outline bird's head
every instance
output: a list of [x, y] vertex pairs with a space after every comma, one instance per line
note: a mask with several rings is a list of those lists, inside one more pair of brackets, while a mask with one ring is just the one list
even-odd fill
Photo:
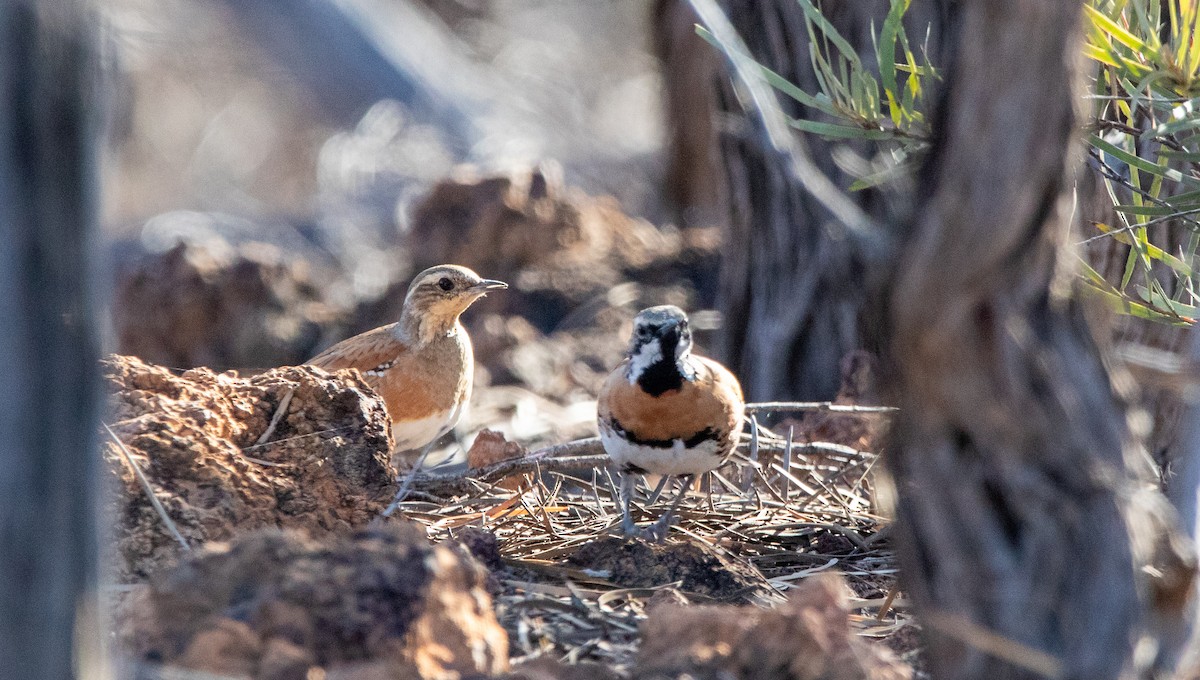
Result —
[[500, 281], [481, 278], [477, 273], [468, 268], [456, 265], [438, 265], [425, 270], [414, 278], [406, 295], [402, 320], [408, 331], [415, 332], [421, 339], [426, 341], [440, 333], [447, 332], [454, 327], [460, 316], [471, 304], [491, 291], [506, 289], [508, 284]]
[[687, 316], [682, 309], [673, 305], [663, 305], [648, 308], [640, 312], [634, 319], [634, 326], [627, 354], [630, 359], [631, 376], [635, 379], [649, 367], [668, 359], [670, 364], [677, 364], [687, 357], [692, 347], [692, 336]]

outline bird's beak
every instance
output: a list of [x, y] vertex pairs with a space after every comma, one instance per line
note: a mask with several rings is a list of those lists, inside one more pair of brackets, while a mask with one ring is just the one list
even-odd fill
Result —
[[494, 290], [502, 290], [508, 288], [508, 284], [501, 281], [484, 279], [475, 284], [470, 287], [470, 291], [482, 294]]

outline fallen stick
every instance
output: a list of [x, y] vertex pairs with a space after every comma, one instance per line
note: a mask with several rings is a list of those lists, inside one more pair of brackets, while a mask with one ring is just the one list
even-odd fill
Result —
[[[511, 475], [532, 474], [539, 472], [568, 472], [602, 468], [610, 463], [597, 436], [549, 446], [532, 452], [523, 457], [509, 459], [481, 468], [467, 469], [451, 474], [437, 474], [421, 473], [412, 475], [410, 488], [438, 496], [450, 496], [470, 493], [476, 490], [478, 484], [491, 484]], [[875, 455], [846, 446], [821, 442], [802, 443], [792, 442], [791, 452], [831, 452], [853, 457]], [[758, 447], [759, 454], [784, 454], [788, 449], [788, 443], [780, 439], [759, 438]], [[745, 456], [749, 450], [749, 442], [742, 442], [736, 451]]]

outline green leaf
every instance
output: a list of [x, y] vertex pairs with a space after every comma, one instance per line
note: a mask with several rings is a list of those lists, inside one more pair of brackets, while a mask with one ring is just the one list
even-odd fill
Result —
[[1190, 177], [1184, 175], [1177, 170], [1163, 167], [1123, 150], [1095, 135], [1088, 135], [1088, 141], [1095, 147], [1115, 157], [1131, 166], [1178, 183], [1186, 183], [1192, 186], [1196, 186], [1200, 183]]
[[[841, 115], [824, 95], [810, 95], [776, 72], [765, 66], [755, 62], [764, 80], [774, 88], [802, 104], [834, 116]], [[729, 53], [733, 49], [720, 43], [712, 33], [702, 26], [696, 25], [695, 30], [698, 35], [722, 52]], [[741, 55], [753, 60], [751, 56], [740, 51]]]
[[1142, 303], [1136, 302], [1124, 296], [1109, 291], [1089, 283], [1082, 290], [1093, 295], [1105, 303], [1115, 312], [1152, 321], [1179, 326], [1187, 326], [1194, 323], [1194, 319], [1181, 317], [1172, 313], [1165, 313], [1151, 308]]
[[896, 63], [896, 69], [903, 72], [923, 76], [934, 77], [938, 77], [939, 75], [938, 71], [933, 67], [929, 66], [920, 66], [904, 63]]
[[1193, 205], [1200, 207], [1200, 190], [1194, 190], [1173, 195], [1165, 198], [1164, 200], [1177, 207], [1183, 207]]
[[1194, 211], [1184, 210], [1171, 206], [1158, 206], [1118, 205], [1114, 207], [1117, 212], [1130, 215], [1149, 216], [1162, 216], [1177, 215], [1181, 216]]
[[838, 139], [888, 140], [897, 138], [894, 132], [880, 129], [870, 129], [799, 119], [793, 119], [788, 122], [794, 128], [819, 135], [827, 138]]
[[832, 64], [818, 46], [819, 42], [811, 23], [809, 25], [810, 43], [810, 53], [814, 67], [814, 72], [822, 89], [837, 103], [845, 104], [854, 99], [847, 88], [846, 77], [839, 77]]
[[1161, 6], [1159, 0], [1149, 0], [1149, 2], [1136, 2], [1122, 5], [1132, 7], [1138, 21], [1139, 29], [1145, 41], [1157, 51], [1162, 44], [1158, 36], [1159, 28], [1163, 25], [1161, 21]]
[[891, 166], [881, 171], [861, 177], [854, 181], [847, 189], [851, 192], [855, 192], [888, 183], [906, 175], [910, 175], [914, 169], [914, 165], [910, 163], [903, 163]]
[[1135, 244], [1131, 241], [1131, 248], [1128, 254], [1119, 287], [1119, 291], [1125, 291], [1129, 284], [1135, 271], [1139, 259], [1138, 254], [1138, 249]]
[[[1191, 276], [1192, 270], [1185, 262], [1156, 246], [1147, 242], [1143, 244], [1147, 256], [1154, 260], [1162, 262], [1177, 272], [1186, 276]], [[1111, 234], [1116, 241], [1132, 246], [1133, 241], [1128, 232], [1115, 230], [1108, 225], [1101, 223], [1093, 223], [1100, 231]]]
[[1080, 257], [1079, 264], [1084, 278], [1094, 285], [1108, 292], [1115, 292], [1115, 290], [1108, 281], [1085, 260]]
[[1197, 109], [1200, 104], [1200, 98], [1189, 100], [1172, 108], [1170, 112], [1170, 120], [1147, 130], [1148, 134], [1151, 129], [1156, 136], [1170, 136], [1183, 132], [1200, 130], [1200, 118], [1197, 114]]
[[1170, 299], [1158, 292], [1149, 290], [1143, 286], [1136, 286], [1135, 290], [1140, 298], [1154, 307], [1167, 313], [1177, 315], [1187, 320], [1194, 321], [1196, 317], [1200, 315], [1200, 308]]
[[1185, 3], [1187, 10], [1181, 32], [1184, 38], [1186, 62], [1184, 70], [1184, 74], [1189, 82], [1193, 80], [1200, 65], [1200, 42], [1196, 38], [1197, 20], [1198, 16], [1196, 2], [1190, 1]]
[[1159, 154], [1166, 158], [1183, 162], [1200, 162], [1200, 153], [1194, 152], [1179, 151], [1168, 149], [1164, 149]]
[[1099, 29], [1117, 41], [1137, 52], [1144, 53], [1153, 51], [1146, 43], [1091, 6], [1084, 4], [1084, 10], [1086, 15]]
[[818, 27], [824, 36], [834, 43], [843, 57], [855, 66], [856, 70], [862, 68], [861, 61], [855, 49], [850, 44], [809, 0], [798, 0], [807, 20]]
[[900, 125], [901, 114], [898, 108], [894, 94], [899, 91], [896, 76], [896, 47], [899, 33], [903, 31], [902, 19], [912, 0], [891, 0], [891, 6], [880, 31], [877, 48], [877, 56], [881, 83], [889, 101], [889, 106], [894, 124]]
[[1085, 56], [1093, 60], [1116, 68], [1119, 64], [1118, 59], [1110, 54], [1108, 50], [1091, 43], [1085, 43], [1083, 50]]

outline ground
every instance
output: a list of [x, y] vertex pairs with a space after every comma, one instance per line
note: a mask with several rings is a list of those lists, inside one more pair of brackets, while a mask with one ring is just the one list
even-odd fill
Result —
[[[666, 231], [627, 216], [609, 199], [590, 197], [533, 171], [517, 177], [448, 179], [425, 198], [414, 227], [429, 261], [460, 261], [514, 285], [471, 309], [464, 319], [474, 339], [479, 370], [471, 412], [438, 451], [439, 466], [420, 474], [390, 515], [385, 511], [408, 471], [393, 469], [383, 405], [355, 371], [332, 373], [305, 366], [218, 372], [238, 365], [298, 363], [320, 343], [392, 319], [398, 312], [396, 292], [374, 302], [342, 307], [320, 298], [322, 267], [304, 265], [301, 252], [264, 258], [260, 246], [230, 245], [213, 259], [199, 242], [132, 260], [122, 270], [135, 294], [118, 299], [123, 335], [140, 338], [130, 349], [168, 366], [116, 355], [104, 363], [112, 396], [106, 457], [118, 492], [112, 504], [117, 542], [111, 570], [124, 651], [133, 663], [176, 665], [254, 678], [284, 678], [316, 668], [363, 677], [613, 677], [912, 678], [916, 635], [903, 598], [895, 593], [895, 561], [887, 542], [886, 485], [876, 466], [887, 412], [853, 410], [875, 402], [869, 354], [846, 357], [843, 394], [833, 404], [759, 410], [735, 459], [692, 488], [665, 543], [622, 538], [614, 484], [595, 438], [595, 389], [623, 351], [634, 311], [661, 301], [701, 310], [711, 289], [716, 243], [707, 230]], [[261, 338], [264, 312], [305, 331], [296, 342], [223, 343], [218, 368], [182, 368], [211, 356], [213, 333], [190, 334], [185, 320], [199, 314], [231, 337]], [[663, 500], [650, 501], [648, 479], [633, 507], [638, 523], [651, 523], [663, 511]], [[283, 635], [269, 610], [305, 623]], [[654, 652], [666, 637], [681, 644], [673, 655]], [[461, 644], [418, 631], [462, 632]], [[171, 296], [172, 283], [183, 280], [195, 294]], [[695, 314], [701, 350], [707, 317]], [[275, 295], [248, 294], [247, 280]], [[461, 239], [431, 238], [445, 231], [463, 231]]]

